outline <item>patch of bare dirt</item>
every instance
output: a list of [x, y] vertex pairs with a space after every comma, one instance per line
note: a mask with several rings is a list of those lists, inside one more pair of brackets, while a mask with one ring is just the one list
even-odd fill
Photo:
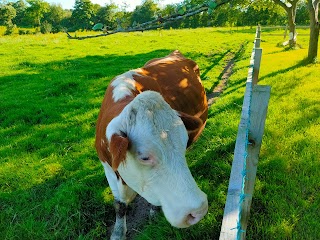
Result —
[[223, 71], [222, 74], [221, 80], [220, 80], [218, 85], [216, 86], [212, 92], [207, 93], [207, 98], [209, 108], [216, 100], [221, 94], [227, 86], [228, 80], [232, 73], [232, 68], [233, 70], [235, 60], [234, 59], [234, 55], [229, 61]]
[[127, 240], [132, 240], [136, 234], [140, 232], [140, 230], [139, 230], [146, 222], [150, 220], [150, 212], [151, 208], [154, 209], [155, 207], [149, 203], [143, 198], [139, 195], [137, 195], [137, 196], [133, 202], [131, 203], [129, 208], [127, 212]]

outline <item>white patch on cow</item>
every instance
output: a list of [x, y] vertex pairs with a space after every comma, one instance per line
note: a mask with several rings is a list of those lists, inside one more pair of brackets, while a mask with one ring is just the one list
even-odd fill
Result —
[[[133, 191], [137, 192], [149, 202], [156, 206], [162, 206], [163, 211], [167, 219], [173, 226], [182, 228], [187, 227], [197, 222], [206, 214], [208, 205], [207, 198], [205, 194], [199, 189], [191, 174], [186, 161], [185, 154], [188, 138], [187, 130], [177, 112], [170, 107], [164, 100], [160, 94], [152, 91], [144, 91], [133, 99], [123, 110], [120, 114], [109, 123], [106, 131], [106, 135], [109, 140], [113, 134], [125, 134], [128, 138], [130, 142], [130, 148], [127, 152], [125, 164], [120, 164], [117, 170], [123, 179]], [[149, 165], [143, 164], [142, 156], [152, 156], [155, 164]]]
[[118, 181], [117, 177], [115, 173], [109, 164], [105, 162], [101, 162], [104, 168], [105, 174], [109, 184], [111, 190], [115, 199], [120, 200], [120, 195], [118, 187]]
[[113, 90], [113, 98], [114, 102], [116, 102], [128, 96], [132, 95], [132, 91], [136, 90], [135, 82], [136, 84], [136, 82], [133, 77], [138, 74], [136, 71], [132, 70], [130, 71], [129, 71], [116, 77], [116, 78], [111, 84], [111, 85], [114, 89]]
[[135, 198], [136, 194], [129, 186], [123, 184], [121, 179], [118, 179], [118, 178], [115, 173], [111, 166], [110, 167], [108, 163], [102, 162], [103, 168], [104, 166], [105, 174], [107, 179], [111, 190], [113, 194], [114, 198], [124, 203], [128, 204]]
[[167, 132], [163, 130], [160, 135], [161, 138], [163, 139], [167, 139], [168, 134], [167, 133]]

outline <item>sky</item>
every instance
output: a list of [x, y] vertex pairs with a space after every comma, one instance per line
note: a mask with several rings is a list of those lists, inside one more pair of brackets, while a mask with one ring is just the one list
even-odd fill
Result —
[[[106, 4], [110, 4], [111, 1], [117, 5], [120, 6], [122, 6], [124, 2], [127, 4], [128, 4], [128, 11], [133, 11], [137, 5], [141, 5], [142, 0], [132, 0], [128, 1], [122, 0], [91, 0], [92, 3], [96, 3], [102, 6], [103, 6]], [[64, 9], [72, 9], [74, 5], [75, 1], [76, 0], [46, 0], [46, 2], [53, 3], [61, 4]], [[165, 5], [169, 4], [182, 2], [184, 0], [161, 0], [159, 1], [161, 5]]]

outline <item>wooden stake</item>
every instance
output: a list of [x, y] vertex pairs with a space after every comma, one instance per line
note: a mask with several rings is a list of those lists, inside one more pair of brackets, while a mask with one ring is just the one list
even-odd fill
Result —
[[241, 221], [241, 229], [245, 231], [240, 233], [241, 235], [241, 239], [245, 239], [247, 224], [250, 212], [251, 205], [255, 182], [260, 150], [262, 142], [263, 132], [264, 134], [265, 121], [267, 113], [268, 104], [270, 96], [271, 87], [269, 86], [255, 85], [253, 89], [251, 108], [250, 121], [249, 134], [248, 138], [250, 143], [247, 150], [246, 167], [246, 178], [244, 190], [244, 195], [245, 197], [242, 206]]
[[253, 84], [257, 84], [258, 83], [258, 79], [260, 68], [261, 59], [262, 55], [262, 49], [260, 48], [255, 48], [254, 50], [255, 54], [254, 57], [253, 74], [253, 81], [252, 79]]

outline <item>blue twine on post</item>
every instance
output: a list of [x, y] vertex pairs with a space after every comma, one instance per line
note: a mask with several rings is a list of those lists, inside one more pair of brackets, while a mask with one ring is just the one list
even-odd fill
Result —
[[[237, 230], [238, 232], [238, 236], [240, 232], [241, 233], [247, 232], [241, 228], [241, 224], [238, 220], [237, 222], [237, 227], [230, 229], [233, 230]], [[238, 238], [241, 236], [236, 237]]]
[[247, 172], [248, 174], [247, 167], [248, 147], [250, 143], [249, 140], [250, 117], [251, 112], [250, 107], [251, 109], [252, 91], [252, 85], [249, 85], [247, 90], [251, 91], [250, 92], [249, 97], [249, 103], [250, 101], [249, 107], [247, 111], [248, 123], [246, 127], [245, 148], [245, 152], [243, 156], [243, 168], [241, 173], [242, 175], [242, 186], [241, 193], [239, 197], [239, 214], [237, 223], [237, 227], [233, 229], [237, 229], [237, 240], [241, 239], [241, 234], [245, 232], [245, 231], [246, 230], [242, 229], [241, 222], [242, 213], [243, 209], [242, 208], [244, 199], [250, 195], [245, 193], [245, 182], [247, 179]]

